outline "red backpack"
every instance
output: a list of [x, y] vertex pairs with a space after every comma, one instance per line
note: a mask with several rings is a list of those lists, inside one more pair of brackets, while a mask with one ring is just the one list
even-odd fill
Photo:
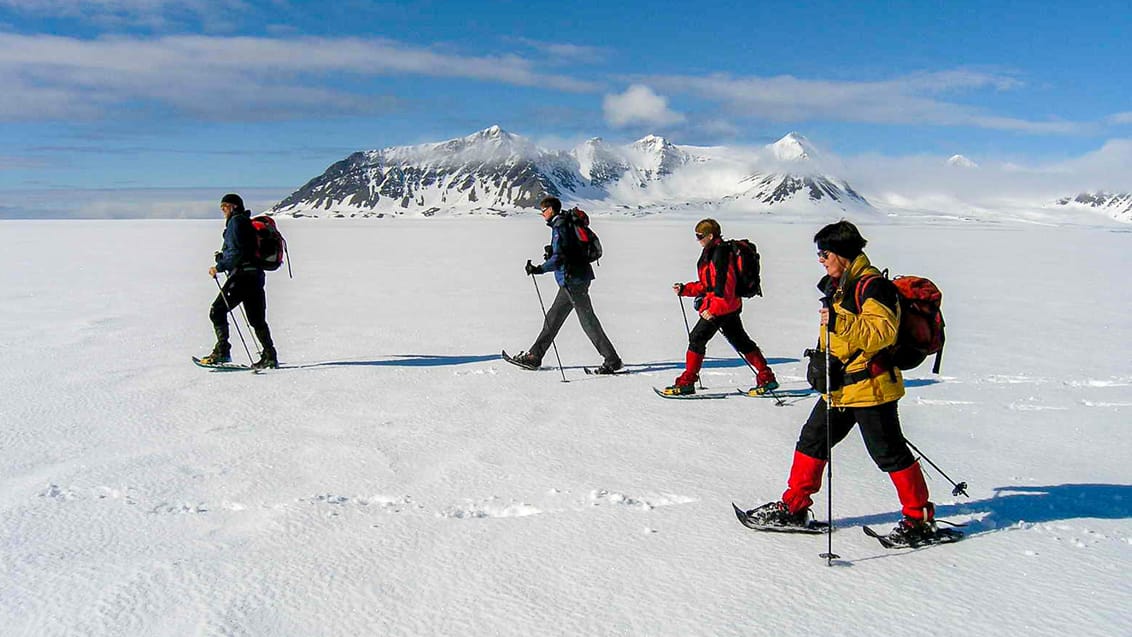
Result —
[[[892, 281], [897, 290], [901, 314], [897, 342], [889, 349], [892, 363], [902, 371], [917, 368], [928, 356], [935, 354], [936, 358], [932, 369], [933, 373], [939, 374], [945, 337], [944, 330], [945, 323], [941, 311], [942, 293], [932, 281], [922, 276], [896, 276]], [[877, 277], [873, 275], [860, 278], [857, 284], [855, 294], [858, 308], [860, 308], [862, 291], [868, 282]], [[887, 280], [887, 271], [883, 275]]]
[[[288, 256], [286, 242], [278, 229], [274, 218], [266, 215], [261, 215], [251, 219], [256, 238], [255, 262], [257, 266], [267, 271], [274, 271], [280, 268], [284, 260], [284, 254]], [[290, 266], [288, 257], [288, 270], [290, 276]]]

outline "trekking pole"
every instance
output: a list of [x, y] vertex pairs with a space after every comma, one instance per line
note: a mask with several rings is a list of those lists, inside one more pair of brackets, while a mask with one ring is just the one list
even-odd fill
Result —
[[[547, 313], [541, 296], [541, 292], [536, 280], [532, 274], [531, 279], [534, 285], [544, 319], [544, 324], [547, 319]], [[562, 382], [568, 382], [565, 376], [560, 357], [554, 340], [552, 338], [551, 345], [554, 350], [559, 369], [562, 376]]]
[[910, 447], [922, 458], [928, 462], [937, 472], [950, 482], [953, 487], [952, 496], [962, 495], [969, 498], [969, 494], [966, 492], [967, 484], [965, 481], [957, 483], [953, 480], [912, 443], [905, 438], [904, 441]]
[[[678, 296], [678, 298], [680, 305], [686, 329], [687, 334], [690, 342], [690, 327], [684, 303], [683, 302], [683, 296]], [[702, 380], [697, 377], [697, 382], [701, 391], [704, 389], [702, 384]]]
[[[245, 350], [251, 362], [254, 363], [255, 361], [251, 354], [247, 344], [242, 334], [238, 320], [234, 317], [234, 323], [238, 334]], [[227, 309], [228, 314], [232, 314], [233, 310], [229, 303], [223, 288], [217, 278], [213, 277], [217, 286], [220, 291], [220, 295]]]
[[[832, 560], [841, 558], [832, 552], [832, 455], [831, 404], [830, 367], [830, 329], [828, 319], [825, 331], [826, 340], [825, 347], [825, 386], [826, 420], [827, 466], [826, 484], [827, 488], [827, 552], [819, 555], [827, 560], [827, 566], [832, 566]], [[832, 308], [828, 306], [830, 311], [832, 315]]]

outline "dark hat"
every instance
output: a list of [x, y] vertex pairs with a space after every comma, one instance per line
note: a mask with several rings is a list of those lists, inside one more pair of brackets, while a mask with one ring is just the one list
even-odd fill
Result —
[[223, 196], [221, 200], [221, 203], [231, 204], [235, 206], [240, 210], [244, 209], [244, 203], [241, 197], [236, 194], [230, 193]]

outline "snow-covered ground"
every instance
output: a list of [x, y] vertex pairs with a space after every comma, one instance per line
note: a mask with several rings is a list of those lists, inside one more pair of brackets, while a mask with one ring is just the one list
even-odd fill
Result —
[[[606, 252], [592, 291], [598, 314], [633, 374], [608, 379], [581, 373], [599, 359], [572, 318], [557, 341], [568, 383], [554, 366], [528, 373], [498, 360], [498, 351], [528, 348], [542, 321], [537, 296], [521, 265], [540, 254], [549, 232], [533, 217], [355, 221], [283, 220], [296, 274], [270, 273], [268, 314], [285, 368], [262, 374], [208, 372], [188, 361], [212, 347], [207, 311], [216, 289], [206, 273], [223, 221], [0, 221], [0, 350], [7, 364], [0, 368], [0, 631], [5, 635], [1132, 635], [1132, 460], [1128, 228], [976, 223], [869, 223], [862, 226], [874, 262], [894, 272], [930, 275], [944, 289], [948, 336], [942, 375], [911, 371], [901, 413], [907, 437], [952, 478], [968, 482], [971, 498], [953, 497], [946, 479], [926, 470], [940, 517], [968, 524], [969, 538], [955, 545], [903, 552], [885, 550], [859, 530], [863, 523], [887, 529], [896, 521], [897, 497], [854, 433], [834, 452], [834, 564], [827, 567], [823, 537], [757, 534], [737, 524], [729, 503], [752, 506], [780, 496], [796, 436], [813, 400], [778, 408], [766, 399], [663, 401], [650, 390], [675, 378], [686, 346], [683, 318], [670, 283], [692, 279], [697, 251], [690, 219], [597, 219]], [[828, 219], [775, 223], [722, 219], [725, 234], [755, 239], [763, 255], [765, 297], [748, 303], [744, 321], [787, 385], [802, 385], [801, 351], [816, 340], [818, 266], [810, 237]], [[721, 390], [749, 385], [751, 374], [719, 337], [711, 343], [704, 384]], [[538, 277], [545, 303], [555, 293], [551, 277]], [[815, 512], [827, 514], [824, 490]]]

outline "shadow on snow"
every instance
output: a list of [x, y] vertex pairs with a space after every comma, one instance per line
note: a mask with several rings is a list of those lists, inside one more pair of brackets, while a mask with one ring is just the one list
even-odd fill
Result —
[[[950, 515], [972, 515], [979, 518], [968, 523], [962, 530], [969, 535], [1007, 529], [1022, 523], [1047, 523], [1079, 518], [1114, 519], [1132, 518], [1132, 486], [1126, 485], [1085, 483], [1044, 486], [1008, 486], [994, 488], [994, 496], [980, 500], [937, 506], [936, 517], [944, 520]], [[897, 522], [897, 513], [838, 519], [834, 523], [841, 528]]]
[[300, 368], [334, 367], [341, 366], [416, 367], [431, 367], [460, 365], [497, 360], [501, 360], [499, 354], [454, 356], [434, 355], [406, 354], [402, 355], [393, 355], [388, 358], [379, 360], [356, 360], [332, 361], [295, 365], [291, 365], [287, 367]]
[[[303, 364], [285, 365], [286, 368], [301, 369], [328, 367], [375, 366], [380, 367], [432, 367], [461, 365], [502, 360], [499, 354], [451, 356], [445, 355], [400, 354], [374, 360], [353, 360], [329, 361]], [[684, 369], [684, 361], [658, 361], [646, 363], [627, 363], [625, 368], [633, 372], [648, 372]], [[746, 361], [736, 358], [706, 358], [703, 364], [703, 369], [716, 369], [737, 368], [746, 366]], [[771, 365], [797, 362], [799, 359], [781, 358], [772, 358], [767, 360]], [[557, 365], [544, 359], [543, 371], [557, 369]], [[583, 365], [566, 365], [564, 369], [582, 369]]]

